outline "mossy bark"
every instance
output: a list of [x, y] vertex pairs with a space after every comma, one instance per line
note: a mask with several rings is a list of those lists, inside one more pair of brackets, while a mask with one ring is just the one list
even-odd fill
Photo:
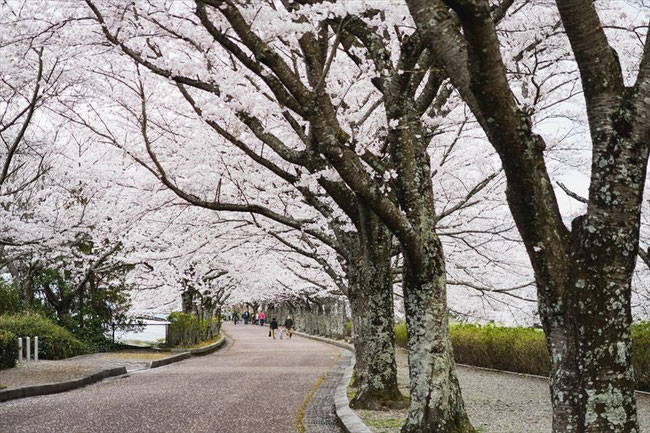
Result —
[[432, 236], [429, 245], [432, 254], [428, 258], [423, 269], [406, 259], [405, 264], [403, 291], [404, 289], [409, 356], [411, 404], [402, 433], [437, 432], [452, 433], [459, 432], [475, 432], [466, 413], [455, 369], [455, 364], [449, 334], [446, 298], [446, 277], [441, 245], [436, 236]]
[[423, 138], [426, 134], [420, 119], [408, 101], [402, 101], [402, 106], [395, 106], [388, 112], [389, 120], [397, 121], [397, 126], [389, 134], [389, 139], [393, 144], [391, 156], [400, 174], [395, 181], [401, 208], [411, 223], [413, 233], [408, 243], [402, 242], [404, 261], [403, 287], [408, 339], [410, 378], [410, 407], [402, 433], [434, 432], [474, 432], [465, 410], [460, 388], [456, 375], [453, 353], [449, 336], [449, 330], [446, 291], [446, 272], [444, 252], [436, 230], [435, 204], [427, 144]]
[[393, 290], [391, 267], [391, 255], [392, 235], [378, 217], [366, 206], [361, 201], [359, 205], [361, 226], [359, 237], [360, 245], [358, 259], [356, 265], [357, 270], [355, 290], [350, 294], [355, 338], [357, 393], [350, 405], [355, 408], [372, 409], [380, 409], [387, 406], [393, 406], [403, 400], [398, 388], [395, 354]]

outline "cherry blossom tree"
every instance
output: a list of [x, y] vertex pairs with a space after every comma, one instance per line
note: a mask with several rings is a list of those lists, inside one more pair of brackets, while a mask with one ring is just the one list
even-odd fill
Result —
[[[279, 10], [264, 6], [254, 14], [266, 14], [258, 23], [282, 19], [286, 27], [262, 38], [255, 32], [268, 32], [268, 28], [251, 29], [246, 20], [252, 18], [253, 10], [225, 3], [222, 10], [200, 2], [195, 11], [184, 9], [165, 10], [99, 8], [97, 4], [88, 2], [107, 40], [142, 66], [176, 84], [185, 98], [206, 123], [262, 165], [287, 180], [287, 173], [281, 169], [287, 162], [301, 166], [312, 175], [318, 173], [317, 182], [346, 213], [362, 234], [374, 234], [363, 256], [378, 253], [386, 260], [390, 255], [390, 248], [377, 248], [384, 225], [399, 239], [404, 250], [407, 311], [411, 338], [412, 408], [407, 429], [421, 428], [426, 425], [469, 428], [461, 401], [448, 342], [444, 259], [441, 244], [434, 226], [436, 220], [427, 144], [435, 136], [436, 124], [427, 119], [408, 135], [419, 143], [417, 157], [402, 161], [401, 146], [411, 144], [400, 132], [399, 119], [408, 116], [417, 96], [421, 96], [415, 114], [425, 115], [429, 108], [443, 105], [448, 93], [440, 92], [442, 81], [426, 57], [412, 81], [402, 83], [401, 68], [418, 62], [424, 51], [405, 43], [405, 35], [386, 24], [388, 37], [379, 44], [368, 39], [380, 29], [353, 15], [342, 31], [346, 13], [334, 9], [334, 20], [319, 21], [322, 13], [327, 17], [329, 5], [301, 8], [295, 3]], [[148, 157], [153, 161], [157, 175], [175, 192], [196, 204], [217, 210], [237, 210], [223, 202], [197, 200], [177, 187], [148, 144]], [[242, 140], [223, 126], [232, 122], [243, 123], [257, 139], [282, 159], [264, 160]], [[128, 43], [118, 37], [115, 25], [124, 25], [123, 11], [132, 15], [136, 11], [138, 26], [129, 30], [135, 36], [147, 27], [142, 37], [131, 38]], [[193, 54], [184, 64], [171, 66], [172, 50], [179, 46]], [[360, 80], [359, 70], [392, 71], [390, 77]], [[365, 271], [375, 273], [359, 281], [387, 281], [376, 273], [382, 271], [388, 278], [387, 267], [372, 267]], [[462, 209], [475, 192], [490, 182], [480, 179], [457, 208]], [[237, 33], [242, 42], [238, 44], [219, 29], [223, 25]], [[392, 61], [390, 47], [402, 42], [403, 50]], [[250, 100], [241, 100], [234, 89], [248, 89]], [[404, 85], [412, 90], [403, 98], [396, 92]], [[433, 354], [428, 350], [432, 341], [443, 349]], [[342, 61], [333, 61], [339, 48], [346, 54]], [[218, 70], [214, 65], [234, 62], [234, 66]], [[291, 132], [286, 139], [276, 133], [272, 129]], [[263, 214], [258, 208], [242, 207], [238, 209]], [[295, 145], [302, 142], [307, 150], [298, 152]], [[383, 333], [392, 335], [392, 328], [382, 325]], [[215, 102], [227, 115], [212, 109]], [[415, 182], [408, 185], [399, 183], [408, 178]], [[165, 38], [154, 40], [153, 35], [161, 33]], [[337, 96], [336, 109], [332, 103], [331, 96]], [[376, 292], [369, 300], [382, 299]], [[378, 308], [365, 308], [375, 315]], [[378, 135], [370, 133], [373, 129], [383, 131]], [[176, 16], [188, 17], [179, 23]], [[331, 142], [337, 136], [343, 141]], [[341, 110], [340, 120], [335, 110]]]
[[[501, 158], [508, 181], [508, 201], [535, 270], [540, 312], [552, 359], [551, 372], [554, 431], [609, 431], [638, 432], [633, 375], [630, 359], [631, 281], [639, 245], [639, 220], [648, 159], [648, 91], [650, 84], [647, 73], [648, 41], [627, 60], [637, 61], [635, 67], [623, 66], [604, 29], [603, 19], [615, 21], [614, 11], [606, 7], [599, 13], [596, 3], [585, 1], [559, 0], [555, 3], [573, 55], [575, 71], [579, 70], [590, 131], [592, 158], [587, 210], [567, 228], [562, 220], [544, 159], [545, 139], [532, 130], [531, 114], [513, 95], [488, 1], [413, 1], [407, 1], [419, 30], [482, 126]], [[624, 28], [634, 23], [633, 19], [626, 17]], [[552, 10], [552, 4], [541, 4], [545, 10]], [[647, 17], [641, 26], [647, 27]]]

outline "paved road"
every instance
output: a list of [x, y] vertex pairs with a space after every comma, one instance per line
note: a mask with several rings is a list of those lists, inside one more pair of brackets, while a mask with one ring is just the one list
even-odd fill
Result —
[[0, 404], [0, 432], [107, 432], [199, 432], [238, 433], [244, 431], [266, 431], [278, 433], [297, 432], [297, 415], [319, 379], [325, 376], [335, 365], [340, 352], [337, 348], [296, 336], [292, 341], [268, 339], [268, 328], [226, 324], [223, 329], [234, 339], [229, 346], [214, 354], [198, 357], [160, 368], [133, 373], [129, 377], [110, 380], [78, 390], [67, 393], [16, 400]]

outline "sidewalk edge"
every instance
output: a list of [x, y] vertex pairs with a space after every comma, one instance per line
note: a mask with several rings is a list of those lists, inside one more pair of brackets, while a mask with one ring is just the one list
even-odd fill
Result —
[[77, 379], [61, 382], [16, 388], [0, 391], [0, 402], [29, 397], [43, 395], [59, 393], [76, 389], [98, 382], [110, 377], [122, 375], [127, 373], [126, 367], [117, 367], [115, 368], [107, 369], [91, 375]]
[[334, 396], [335, 413], [344, 432], [349, 433], [373, 433], [370, 429], [349, 406], [349, 402], [347, 394], [347, 389], [353, 374], [354, 364], [355, 359], [353, 354], [354, 346], [350, 344], [339, 341], [307, 334], [300, 332], [293, 332], [297, 335], [324, 343], [334, 345], [344, 349], [343, 355], [349, 362], [335, 391]]

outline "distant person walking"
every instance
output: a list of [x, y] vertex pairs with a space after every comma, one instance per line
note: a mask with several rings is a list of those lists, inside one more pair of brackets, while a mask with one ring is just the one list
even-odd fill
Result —
[[242, 319], [244, 323], [244, 325], [247, 325], [249, 317], [250, 317], [250, 313], [248, 311], [244, 311], [242, 314]]
[[237, 323], [239, 319], [239, 315], [237, 311], [233, 311], [232, 316], [232, 318], [234, 325], [237, 325]]
[[294, 323], [290, 316], [287, 316], [287, 318], [284, 323], [284, 327], [285, 327], [288, 338], [291, 339], [292, 335], [292, 330], [294, 326]]
[[259, 320], [260, 326], [263, 326], [265, 321], [265, 314], [262, 310], [259, 314]]
[[276, 319], [277, 318], [272, 318], [271, 322], [270, 323], [270, 332], [274, 340], [275, 338], [276, 340], [276, 332], [278, 328], [278, 323]]

